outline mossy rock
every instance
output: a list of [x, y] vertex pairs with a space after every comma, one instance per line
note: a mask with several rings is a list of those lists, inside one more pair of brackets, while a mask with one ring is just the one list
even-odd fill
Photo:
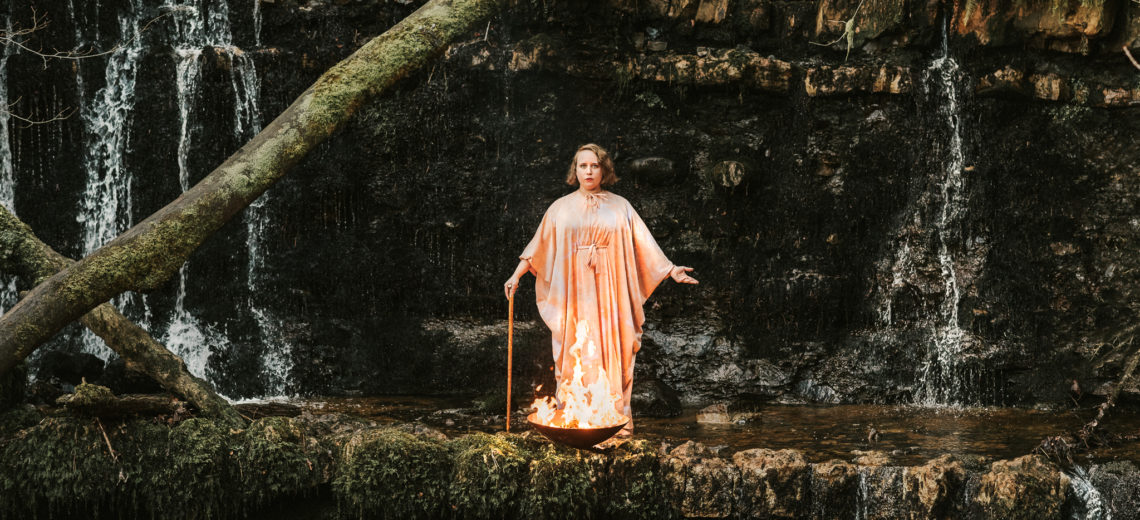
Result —
[[526, 485], [529, 478], [530, 454], [517, 435], [491, 435], [483, 433], [473, 433], [450, 442], [454, 463], [450, 489], [450, 507], [459, 518], [515, 518], [520, 516], [516, 505], [521, 496], [529, 491]]
[[602, 517], [630, 519], [667, 519], [680, 517], [680, 511], [671, 506], [661, 464], [662, 454], [659, 448], [647, 440], [634, 440], [618, 445], [608, 459], [605, 469], [599, 478], [598, 489], [604, 494], [604, 498], [600, 503], [602, 510]]
[[288, 417], [268, 417], [254, 421], [247, 429], [237, 432], [230, 446], [229, 477], [241, 491], [240, 501], [245, 507], [255, 509], [262, 505], [284, 497], [292, 497], [315, 492], [322, 479], [320, 458], [324, 455], [318, 441], [307, 433], [300, 422]]
[[0, 510], [9, 518], [25, 518], [37, 516], [59, 516], [80, 511], [97, 511], [103, 505], [111, 503], [120, 480], [120, 465], [112, 455], [95, 420], [70, 418], [49, 418], [30, 428], [21, 431], [3, 440], [0, 449]]
[[580, 450], [549, 444], [543, 444], [533, 451], [529, 469], [529, 480], [526, 485], [528, 490], [519, 506], [521, 517], [533, 519], [574, 519], [596, 517], [598, 494], [594, 486], [596, 478], [589, 461]]
[[0, 448], [4, 445], [9, 437], [17, 434], [22, 430], [32, 427], [43, 419], [43, 415], [37, 410], [30, 406], [16, 407], [4, 412], [0, 412]]
[[344, 445], [338, 475], [333, 483], [333, 489], [343, 516], [353, 518], [439, 518], [445, 515], [449, 492], [447, 481], [452, 469], [449, 451], [442, 442], [418, 437], [391, 428], [365, 430], [354, 433]]
[[122, 423], [104, 423], [92, 420], [107, 432], [110, 445], [115, 451], [113, 470], [118, 471], [116, 485], [110, 498], [117, 516], [122, 517], [215, 518], [232, 509], [228, 483], [224, 479], [226, 434], [208, 420], [192, 419], [173, 427], [146, 419], [137, 419]]

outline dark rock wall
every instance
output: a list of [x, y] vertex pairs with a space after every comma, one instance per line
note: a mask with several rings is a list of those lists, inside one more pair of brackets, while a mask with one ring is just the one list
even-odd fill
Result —
[[[1102, 340], [1133, 318], [1138, 213], [1136, 209], [1140, 84], [1119, 47], [1137, 47], [1136, 5], [1108, 0], [1097, 10], [1075, 2], [1037, 5], [1020, 19], [1013, 4], [979, 2], [960, 7], [903, 0], [868, 2], [857, 16], [855, 46], [845, 62], [846, 40], [826, 49], [810, 43], [833, 41], [858, 2], [518, 2], [438, 60], [362, 109], [353, 122], [268, 192], [262, 289], [251, 295], [246, 283], [246, 225], [235, 220], [208, 242], [188, 263], [186, 308], [226, 339], [210, 348], [209, 375], [228, 396], [263, 394], [265, 343], [248, 303], [256, 300], [277, 318], [274, 341], [292, 346], [289, 391], [301, 394], [487, 392], [503, 384], [507, 308], [500, 290], [547, 205], [570, 189], [561, 180], [576, 145], [597, 141], [614, 153], [621, 181], [612, 189], [632, 201], [674, 263], [695, 266], [699, 287], [664, 284], [652, 298], [637, 379], [691, 403], [750, 397], [791, 401], [927, 402], [934, 383], [937, 402], [1024, 404], [1063, 401], [1074, 377], [1092, 392], [1119, 371], [1119, 351]], [[262, 2], [260, 48], [252, 41], [252, 2], [231, 1], [234, 43], [254, 58], [261, 81], [261, 112], [268, 123], [325, 69], [416, 7], [398, 2]], [[18, 212], [46, 242], [72, 257], [81, 251], [75, 208], [83, 194], [82, 125], [75, 119], [13, 130]], [[126, 162], [134, 175], [135, 221], [177, 196], [178, 106], [172, 98], [173, 62], [160, 22], [148, 32]], [[227, 55], [206, 51], [191, 167], [196, 180], [235, 150]], [[9, 95], [38, 115], [76, 104], [76, 65], [16, 53], [9, 61]], [[549, 342], [528, 280], [516, 298], [516, 396], [549, 377]], [[111, 43], [116, 2], [81, 6], [75, 19], [53, 1], [42, 6], [53, 23], [35, 38], [46, 47], [70, 48], [74, 41], [73, 20], [102, 20]], [[948, 325], [942, 245], [953, 262], [960, 298], [956, 308], [962, 337], [951, 365], [936, 360], [935, 339]], [[961, 137], [961, 190], [943, 195], [954, 117]], [[947, 15], [953, 19], [948, 48], [961, 69], [944, 85], [935, 68]], [[151, 325], [160, 331], [173, 303], [174, 286], [147, 297]], [[79, 65], [86, 86], [97, 84], [100, 66]], [[960, 211], [942, 227], [937, 223], [950, 196]], [[63, 334], [56, 347], [73, 348], [75, 330]]]

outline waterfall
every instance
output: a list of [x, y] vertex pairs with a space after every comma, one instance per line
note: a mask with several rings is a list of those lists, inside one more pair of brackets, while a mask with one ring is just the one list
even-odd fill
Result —
[[256, 47], [261, 47], [261, 33], [262, 19], [260, 9], [261, 0], [253, 0], [253, 12], [254, 34], [254, 43]]
[[[10, 144], [9, 127], [10, 115], [8, 111], [7, 76], [7, 64], [10, 50], [6, 43], [0, 54], [0, 107], [4, 108], [0, 116], [0, 203], [9, 211], [15, 214], [15, 184], [12, 153]], [[15, 304], [18, 298], [15, 276], [7, 275], [0, 276], [0, 315]], [[12, 29], [10, 16], [5, 21], [5, 33], [10, 34]]]
[[[282, 396], [288, 391], [286, 383], [292, 364], [291, 359], [292, 345], [282, 336], [283, 321], [272, 313], [264, 303], [263, 275], [266, 255], [264, 237], [268, 221], [267, 202], [270, 196], [269, 192], [265, 192], [250, 204], [245, 213], [247, 236], [247, 275], [248, 305], [256, 323], [264, 350], [262, 357], [262, 373], [266, 382], [266, 395], [271, 396]], [[234, 136], [243, 140], [251, 138], [261, 131], [261, 117], [258, 100], [259, 84], [253, 62], [247, 56], [241, 55], [235, 58], [231, 79], [236, 93], [242, 93], [235, 105], [235, 119]]]
[[[230, 76], [234, 99], [233, 136], [243, 141], [256, 135], [262, 129], [258, 95], [260, 86], [253, 60], [232, 45], [227, 2], [212, 2], [208, 5], [202, 0], [189, 0], [165, 6], [174, 14], [177, 33], [175, 48], [181, 129], [179, 148], [179, 181], [183, 191], [189, 189], [189, 173], [187, 161], [192, 147], [191, 134], [199, 127], [194, 115], [194, 103], [199, 94], [201, 79], [201, 54], [206, 46], [228, 55], [230, 63]], [[223, 343], [225, 339], [219, 334], [208, 330], [185, 309], [186, 266], [179, 273], [180, 278], [173, 319], [165, 341], [174, 350], [182, 356], [195, 373], [202, 374], [212, 345]], [[246, 218], [251, 236], [246, 240], [249, 250], [250, 292], [254, 291], [257, 270], [262, 266], [259, 238], [255, 235], [264, 225], [263, 196], [248, 210]], [[271, 381], [282, 380], [277, 386], [283, 388], [284, 363], [271, 354], [263, 359]], [[253, 310], [262, 338], [270, 327], [264, 313]], [[270, 393], [280, 393], [280, 388], [271, 388]], [[269, 349], [274, 353], [281, 349]]]
[[[925, 406], [958, 406], [979, 403], [987, 389], [972, 389], [974, 379], [985, 379], [988, 375], [986, 367], [977, 367], [967, 357], [964, 346], [969, 340], [968, 333], [960, 327], [959, 308], [962, 296], [959, 280], [961, 259], [956, 259], [953, 251], [972, 246], [973, 242], [964, 245], [961, 229], [967, 202], [964, 177], [965, 163], [960, 115], [961, 111], [960, 95], [957, 83], [960, 68], [949, 52], [949, 28], [947, 19], [942, 28], [941, 55], [933, 61], [927, 71], [925, 85], [933, 85], [938, 94], [938, 113], [946, 124], [945, 139], [936, 141], [935, 151], [941, 155], [941, 167], [936, 185], [938, 191], [928, 191], [923, 199], [930, 216], [924, 219], [921, 208], [916, 208], [904, 227], [905, 232], [924, 229], [923, 224], [933, 225], [932, 254], [936, 259], [941, 279], [941, 297], [937, 313], [931, 321], [927, 350], [918, 374], [915, 402]], [[905, 286], [904, 276], [916, 276], [912, 257], [910, 237], [906, 236], [893, 258], [891, 288]], [[893, 321], [890, 298], [879, 305], [880, 320], [889, 326]]]
[[[202, 0], [190, 0], [182, 3], [167, 5], [174, 15], [178, 30], [178, 40], [175, 49], [181, 123], [179, 150], [180, 183], [183, 191], [189, 188], [189, 175], [187, 161], [192, 145], [190, 141], [193, 131], [198, 128], [194, 115], [194, 103], [199, 94], [201, 78], [201, 53], [206, 46], [228, 55], [230, 80], [234, 98], [233, 137], [239, 141], [246, 141], [261, 131], [261, 118], [259, 98], [260, 83], [253, 60], [241, 50], [232, 45], [228, 7], [225, 2], [215, 2], [206, 6]], [[283, 395], [290, 364], [290, 346], [279, 337], [281, 321], [258, 301], [265, 255], [262, 237], [267, 220], [266, 203], [269, 194], [262, 194], [245, 212], [248, 257], [247, 274], [248, 303], [265, 350], [262, 359], [262, 372], [266, 380], [266, 394]], [[167, 335], [167, 344], [186, 359], [188, 366], [204, 368], [210, 346], [225, 340], [219, 335], [208, 331], [185, 310], [185, 267], [180, 272], [180, 283], [174, 311], [175, 316]], [[255, 2], [255, 23], [259, 23], [258, 7]]]
[[[142, 50], [142, 39], [139, 33], [143, 15], [141, 0], [132, 0], [130, 8], [118, 14], [119, 30], [118, 45], [107, 59], [104, 72], [106, 83], [89, 101], [83, 99], [82, 82], [80, 86], [80, 112], [85, 130], [86, 149], [83, 163], [88, 176], [78, 221], [83, 225], [83, 254], [88, 255], [132, 225], [131, 208], [131, 173], [125, 168], [124, 157], [129, 145], [129, 124], [134, 108], [136, 77]], [[83, 331], [83, 350], [95, 354], [104, 359], [109, 357], [110, 351], [101, 340], [88, 330]], [[77, 49], [91, 49], [99, 47], [98, 37], [87, 40], [77, 26]], [[131, 296], [123, 295], [115, 300], [122, 307]]]
[[1091, 483], [1087, 470], [1079, 466], [1075, 466], [1073, 470], [1065, 473], [1070, 479], [1070, 490], [1075, 501], [1074, 507], [1070, 515], [1071, 520], [1111, 520], [1111, 511], [1107, 510], [1101, 494]]

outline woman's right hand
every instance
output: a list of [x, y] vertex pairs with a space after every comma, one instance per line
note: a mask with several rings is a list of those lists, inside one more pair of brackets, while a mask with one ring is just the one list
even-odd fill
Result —
[[519, 283], [519, 276], [513, 276], [507, 280], [504, 285], [504, 289], [506, 297], [508, 300], [512, 298], [514, 294], [517, 290]]

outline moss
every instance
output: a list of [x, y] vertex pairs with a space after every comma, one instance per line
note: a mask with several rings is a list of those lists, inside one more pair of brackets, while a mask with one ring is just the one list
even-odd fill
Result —
[[36, 424], [43, 418], [40, 412], [30, 407], [24, 407], [16, 407], [0, 414], [0, 445], [6, 439], [17, 434], [22, 430], [32, 427]]
[[114, 401], [114, 396], [110, 389], [106, 387], [87, 383], [84, 382], [76, 386], [74, 392], [61, 398], [65, 405], [76, 410], [85, 411], [89, 412], [104, 406], [108, 403]]
[[[606, 456], [594, 455], [520, 435], [478, 433], [443, 442], [386, 428], [361, 430], [339, 437], [344, 446], [331, 454], [332, 439], [322, 445], [300, 420], [276, 417], [257, 420], [244, 430], [231, 430], [203, 417], [186, 420], [173, 427], [143, 419], [114, 423], [83, 417], [56, 417], [42, 420], [39, 411], [23, 408], [0, 415], [0, 518], [240, 518], [291, 503], [337, 503], [340, 516], [355, 518], [582, 518], [587, 517], [674, 518], [661, 476], [660, 454], [646, 441], [631, 441]], [[324, 468], [330, 468], [332, 497], [319, 497]], [[340, 456], [335, 467], [330, 464], [334, 455]]]
[[26, 429], [15, 430], [39, 420], [35, 412], [10, 413], [0, 417], [0, 486], [0, 518], [79, 516], [97, 518], [218, 518], [239, 517], [266, 504], [316, 491], [319, 479], [318, 466], [309, 459], [314, 444], [290, 418], [269, 418], [254, 423], [248, 430], [230, 431], [206, 419], [190, 419], [173, 428], [147, 420], [105, 424], [96, 419], [69, 417], [50, 418]]
[[680, 512], [671, 506], [661, 464], [662, 455], [659, 449], [647, 440], [634, 440], [620, 445], [612, 455], [598, 487], [604, 494], [604, 498], [601, 502], [602, 510], [602, 517], [630, 519], [658, 519], [679, 518]]
[[450, 442], [454, 463], [449, 495], [451, 509], [461, 518], [500, 518], [515, 517], [517, 512], [514, 506], [521, 495], [527, 491], [525, 487], [529, 469], [529, 453], [516, 436], [494, 435], [475, 433]]
[[519, 506], [521, 517], [535, 519], [576, 519], [596, 516], [594, 512], [597, 506], [598, 497], [593, 485], [595, 479], [591, 471], [591, 466], [579, 450], [548, 444], [538, 447], [533, 453], [533, 459], [530, 463], [529, 480], [527, 484], [528, 493]]
[[319, 443], [302, 429], [297, 421], [284, 417], [267, 417], [253, 422], [250, 427], [236, 435], [235, 442], [230, 445], [230, 477], [241, 490], [240, 502], [246, 507], [254, 508], [284, 496], [295, 496], [315, 491], [320, 482]]
[[94, 420], [65, 418], [61, 419], [48, 419], [3, 441], [0, 451], [0, 509], [8, 518], [27, 518], [45, 514], [52, 516], [81, 511], [98, 512], [103, 504], [110, 503], [119, 479], [118, 464], [111, 454]]
[[342, 464], [332, 487], [344, 516], [364, 518], [437, 518], [444, 515], [449, 490], [446, 480], [451, 472], [451, 463], [447, 447], [440, 442], [427, 440], [391, 429], [377, 429], [356, 432], [344, 446], [341, 458]]

